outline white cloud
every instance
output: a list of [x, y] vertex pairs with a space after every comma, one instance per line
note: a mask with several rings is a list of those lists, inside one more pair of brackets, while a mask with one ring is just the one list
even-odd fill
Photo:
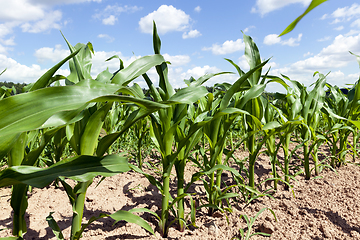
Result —
[[118, 20], [114, 15], [110, 15], [109, 17], [103, 19], [102, 22], [104, 25], [114, 25], [117, 20]]
[[[218, 73], [222, 70], [214, 66], [205, 65], [204, 67], [197, 66], [187, 70], [187, 71], [182, 73], [181, 75], [181, 79], [184, 80], [184, 79], [188, 79], [191, 77], [197, 79], [202, 76], [209, 73]], [[236, 76], [228, 74], [224, 75], [222, 75], [214, 77], [207, 81], [204, 85], [208, 86], [212, 86], [216, 83], [229, 82], [234, 82], [237, 78]]]
[[194, 11], [199, 12], [201, 11], [201, 7], [200, 6], [196, 6], [198, 7], [195, 7]]
[[282, 8], [288, 5], [298, 3], [302, 4], [305, 7], [309, 5], [311, 1], [312, 0], [286, 0], [288, 1], [280, 0], [257, 0], [256, 3], [255, 7], [252, 8], [251, 12], [255, 13], [259, 13], [263, 16], [268, 13]]
[[66, 4], [74, 4], [88, 2], [95, 2], [100, 3], [103, 1], [101, 0], [50, 0], [52, 1], [46, 0], [27, 0], [30, 2], [34, 4], [39, 4], [49, 6], [59, 5]]
[[186, 55], [174, 55], [172, 56], [166, 53], [167, 54], [163, 54], [165, 60], [170, 62], [172, 67], [176, 67], [179, 66], [184, 65], [190, 62], [191, 60], [190, 56]]
[[13, 31], [12, 29], [18, 25], [18, 23], [12, 22], [8, 22], [0, 24], [0, 38], [2, 38], [12, 33]]
[[40, 20], [32, 24], [28, 22], [24, 24], [21, 25], [23, 32], [39, 33], [40, 32], [46, 31], [53, 28], [58, 29], [60, 29], [61, 25], [59, 22], [61, 20], [62, 16], [62, 12], [57, 10], [53, 11], [45, 14], [43, 18]]
[[313, 53], [309, 52], [306, 53], [302, 55], [305, 57], [315, 55]]
[[33, 3], [27, 0], [14, 0], [10, 1], [2, 2], [0, 10], [0, 20], [3, 21], [35, 21], [44, 17], [46, 12], [44, 6]]
[[[330, 18], [335, 19], [330, 23], [333, 24], [337, 24], [337, 23], [353, 21], [350, 25], [350, 27], [355, 28], [360, 28], [360, 5], [356, 3], [355, 3], [350, 6], [348, 6], [341, 8], [336, 9], [334, 12], [329, 15], [325, 14], [321, 19], [325, 19]], [[349, 33], [345, 35], [352, 35], [358, 33], [358, 31], [354, 29], [351, 29]], [[344, 30], [344, 26], [341, 25], [333, 29], [339, 31]]]
[[108, 25], [114, 25], [117, 20], [118, 20], [117, 16], [119, 16], [123, 13], [133, 13], [142, 9], [142, 7], [134, 6], [127, 6], [129, 5], [120, 6], [116, 4], [114, 5], [107, 5], [102, 11], [98, 11], [97, 13], [93, 15], [93, 18], [101, 20], [103, 24]]
[[245, 28], [243, 32], [245, 33], [249, 31], [250, 29], [255, 28], [257, 27], [253, 26], [250, 26], [246, 28]]
[[189, 15], [187, 15], [183, 10], [177, 9], [171, 5], [170, 6], [166, 5], [161, 5], [157, 10], [141, 18], [139, 22], [140, 30], [145, 33], [153, 33], [153, 21], [155, 21], [157, 28], [158, 33], [163, 34], [173, 31], [183, 31], [189, 28], [189, 23], [191, 19]]
[[270, 34], [266, 36], [265, 37], [263, 43], [267, 45], [271, 45], [279, 43], [281, 43], [281, 37], [278, 37], [278, 34]]
[[354, 57], [349, 52], [360, 53], [360, 34], [356, 36], [348, 36], [338, 35], [329, 46], [324, 48], [317, 54], [304, 60], [298, 61], [285, 67], [271, 70], [271, 75], [279, 75], [281, 73], [291, 77], [291, 78], [299, 81], [306, 85], [309, 85], [317, 79], [311, 77], [315, 70], [325, 74], [332, 71], [328, 78], [330, 82], [339, 86], [343, 86], [344, 83], [352, 83], [358, 79], [350, 78], [350, 75], [347, 76], [338, 69], [348, 65], [349, 63], [354, 62]]
[[341, 26], [334, 28], [334, 30], [340, 31], [344, 29], [344, 26]]
[[[0, 43], [0, 54], [6, 54], [8, 49], [2, 45]], [[3, 71], [1, 70], [0, 70], [1, 73]]]
[[359, 27], [360, 29], [360, 18], [351, 23], [351, 27]]
[[351, 36], [356, 35], [360, 33], [360, 30], [356, 30], [352, 29], [347, 33], [346, 32], [345, 36]]
[[195, 29], [196, 30], [191, 30], [187, 33], [188, 32], [184, 32], [182, 36], [183, 39], [191, 38], [195, 38], [200, 36], [202, 35], [199, 31]]
[[107, 34], [100, 34], [96, 37], [106, 39], [108, 43], [109, 42], [113, 42], [115, 39]]
[[298, 46], [300, 41], [301, 41], [302, 35], [301, 33], [300, 33], [297, 38], [291, 38], [282, 42], [281, 44], [283, 45], [294, 46]]
[[245, 45], [242, 39], [237, 39], [236, 41], [230, 40], [225, 41], [222, 45], [216, 44], [214, 44], [210, 47], [206, 47], [202, 48], [203, 51], [207, 51], [211, 50], [213, 54], [218, 55], [220, 55], [229, 54], [237, 51], [244, 50], [245, 46]]
[[331, 15], [331, 17], [336, 19], [338, 21], [349, 21], [355, 17], [358, 18], [360, 14], [360, 5], [357, 4], [357, 3], [352, 4], [350, 8], [349, 6], [345, 7], [336, 9]]
[[280, 36], [279, 38], [277, 34], [270, 34], [266, 36], [265, 37], [263, 43], [267, 45], [271, 45], [278, 44], [292, 46], [298, 46], [300, 41], [301, 41], [302, 35], [301, 33], [300, 33], [297, 38], [290, 38], [286, 40], [282, 40]]
[[246, 72], [247, 71], [250, 69], [249, 65], [245, 56], [246, 55], [241, 55], [243, 56], [239, 57], [238, 62], [238, 64], [237, 64], [240, 68], [242, 70]]
[[34, 64], [29, 67], [30, 66], [23, 65], [14, 60], [14, 59], [6, 57], [4, 54], [0, 54], [0, 67], [1, 71], [5, 69], [6, 68], [7, 69], [0, 77], [1, 81], [4, 81], [18, 83], [24, 83], [22, 82], [28, 83], [35, 82], [40, 76], [46, 72], [46, 69], [42, 69], [39, 65]]
[[59, 44], [54, 47], [56, 48], [45, 47], [38, 49], [35, 51], [34, 55], [39, 63], [42, 63], [47, 61], [58, 62], [62, 60], [67, 57], [70, 53], [70, 51], [66, 49], [62, 49], [62, 46]]
[[5, 39], [0, 39], [0, 42], [5, 45], [10, 46], [10, 45], [12, 46], [16, 45], [14, 40], [15, 38], [13, 35], [11, 38], [7, 39], [3, 40]]

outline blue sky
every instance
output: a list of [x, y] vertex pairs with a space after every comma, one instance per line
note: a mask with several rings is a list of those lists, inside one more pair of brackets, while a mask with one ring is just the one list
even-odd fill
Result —
[[[127, 66], [138, 57], [152, 54], [152, 20], [156, 21], [162, 44], [162, 53], [166, 59], [172, 63], [169, 69], [169, 77], [174, 87], [184, 87], [183, 81], [191, 76], [197, 78], [207, 73], [236, 70], [224, 58], [230, 58], [244, 70], [249, 70], [244, 55], [244, 47], [242, 31], [253, 38], [259, 48], [262, 59], [271, 58], [271, 62], [265, 67], [271, 67], [271, 74], [275, 75], [284, 74], [307, 85], [314, 81], [313, 74], [316, 71], [326, 74], [331, 71], [327, 78], [329, 83], [342, 87], [359, 79], [360, 70], [356, 58], [347, 51], [360, 55], [360, 3], [354, 0], [330, 1], [324, 3], [307, 15], [290, 34], [277, 38], [278, 34], [299, 15], [304, 12], [311, 0], [207, 1], [186, 0], [150, 1], [137, 0], [129, 1], [96, 0], [0, 0], [1, 5], [0, 14], [0, 70], [7, 68], [6, 72], [0, 76], [0, 81], [24, 82], [28, 83], [36, 81], [44, 72], [70, 53], [61, 35], [60, 30], [72, 44], [90, 42], [94, 45], [93, 68], [92, 73], [94, 77], [108, 67], [112, 71], [117, 70], [119, 63], [116, 59], [105, 63], [105, 59], [118, 54]], [[212, 79], [207, 85], [212, 85], [217, 82], [232, 82], [236, 80], [236, 75], [222, 75]], [[69, 73], [67, 65], [58, 72], [66, 77]], [[267, 91], [278, 91], [280, 87], [276, 85], [270, 85]], [[156, 83], [155, 70], [150, 70], [150, 75]], [[144, 82], [140, 79], [136, 81], [145, 88]]]

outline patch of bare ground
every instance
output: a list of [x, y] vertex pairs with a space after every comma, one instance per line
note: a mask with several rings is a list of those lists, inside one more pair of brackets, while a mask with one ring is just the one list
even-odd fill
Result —
[[[324, 169], [321, 173], [321, 178], [305, 180], [303, 175], [296, 176], [297, 181], [292, 181], [295, 199], [292, 192], [284, 190], [283, 185], [279, 183], [279, 190], [272, 196], [275, 198], [263, 197], [254, 201], [246, 207], [242, 200], [232, 204], [233, 212], [227, 213], [228, 223], [225, 215], [217, 212], [212, 216], [207, 216], [206, 209], [198, 210], [196, 221], [197, 228], [190, 227], [183, 232], [178, 232], [176, 224], [170, 228], [168, 239], [197, 239], [231, 239], [235, 237], [240, 238], [239, 229], [248, 230], [245, 221], [239, 217], [244, 214], [253, 218], [259, 210], [265, 207], [273, 209], [277, 218], [276, 222], [270, 211], [264, 211], [255, 222], [253, 230], [271, 233], [271, 237], [255, 236], [250, 239], [289, 239], [293, 240], [320, 239], [360, 239], [360, 210], [358, 198], [360, 194], [360, 168], [353, 164], [347, 164], [335, 172], [329, 169]], [[134, 208], [147, 208], [159, 214], [159, 207], [161, 203], [161, 195], [154, 186], [150, 185], [147, 179], [134, 172], [128, 172], [111, 177], [106, 178], [99, 186], [94, 188], [101, 178], [97, 176], [87, 192], [84, 215], [84, 222], [101, 213], [112, 213], [118, 210], [128, 210]], [[27, 210], [26, 219], [28, 223], [28, 232], [24, 235], [24, 239], [56, 239], [46, 221], [46, 217], [51, 211], [67, 238], [70, 234], [72, 211], [69, 201], [64, 189], [50, 186], [43, 189], [34, 189], [29, 195], [29, 205]], [[115, 223], [111, 218], [105, 218], [92, 223], [85, 231], [82, 239], [162, 239], [157, 231], [155, 237], [135, 224], [123, 222]], [[0, 193], [0, 229], [7, 229], [0, 231], [0, 237], [11, 236], [12, 218], [11, 220], [12, 211], [10, 205], [11, 188], [1, 188]], [[256, 164], [257, 183], [271, 177], [271, 165], [267, 156], [261, 154]], [[189, 190], [196, 192], [198, 197], [205, 201], [205, 192], [200, 182], [196, 182]], [[149, 213], [142, 213], [142, 217], [149, 222], [152, 227], [156, 229], [157, 219]], [[198, 170], [189, 162], [186, 171], [186, 181], [190, 180], [191, 174]], [[248, 153], [238, 151], [235, 155], [242, 160]], [[260, 189], [269, 188], [268, 184], [263, 184]], [[173, 181], [172, 186], [175, 194], [175, 181]], [[224, 174], [224, 178], [229, 177], [231, 174]], [[352, 161], [351, 155], [348, 160]], [[321, 150], [326, 153], [326, 149]], [[281, 151], [279, 156], [281, 160]]]

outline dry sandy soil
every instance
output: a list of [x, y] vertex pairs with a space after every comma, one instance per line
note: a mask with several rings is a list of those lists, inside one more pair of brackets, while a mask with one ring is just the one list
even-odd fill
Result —
[[[196, 224], [198, 228], [190, 227], [183, 232], [178, 232], [176, 224], [170, 228], [168, 239], [225, 239], [240, 238], [239, 229], [247, 230], [245, 221], [239, 217], [243, 214], [252, 217], [261, 209], [265, 207], [270, 208], [275, 212], [277, 218], [276, 222], [270, 211], [264, 211], [256, 220], [253, 231], [265, 231], [271, 233], [271, 237], [255, 236], [250, 239], [289, 239], [293, 240], [320, 239], [360, 239], [360, 203], [358, 199], [360, 192], [360, 168], [353, 164], [347, 164], [334, 172], [328, 169], [321, 172], [322, 178], [307, 180], [301, 175], [297, 176], [298, 181], [293, 181], [295, 197], [280, 185], [279, 190], [274, 194], [274, 198], [264, 197], [256, 200], [246, 207], [244, 203], [240, 201], [233, 205], [233, 212], [227, 214], [230, 223], [227, 223], [225, 215], [218, 212], [211, 216], [207, 216], [205, 209], [197, 211]], [[101, 179], [97, 177], [89, 189], [87, 195], [84, 214], [84, 221], [89, 220], [91, 216], [96, 216], [103, 212], [110, 214], [118, 210], [128, 210], [132, 208], [147, 208], [159, 213], [158, 207], [161, 202], [161, 196], [155, 188], [149, 184], [146, 178], [134, 172], [129, 172], [106, 178], [95, 190], [95, 185]], [[49, 187], [42, 189], [34, 189], [29, 195], [29, 204], [26, 216], [28, 224], [28, 232], [24, 235], [24, 239], [56, 239], [45, 219], [51, 211], [54, 216], [67, 239], [70, 231], [72, 211], [66, 194], [62, 188]], [[120, 222], [113, 225], [114, 221], [108, 217], [92, 223], [84, 232], [83, 239], [162, 239], [157, 231], [155, 237], [135, 224]], [[0, 230], [0, 237], [11, 236], [12, 221], [11, 217], [12, 211], [10, 205], [10, 188], [2, 188], [0, 192]], [[262, 154], [256, 164], [257, 182], [270, 177], [271, 168], [268, 158]], [[157, 219], [148, 213], [140, 215], [155, 229], [157, 224]], [[204, 199], [204, 191], [199, 183], [194, 185], [191, 191], [196, 191], [199, 197]], [[186, 179], [189, 180], [195, 168], [188, 163]], [[236, 156], [243, 158], [247, 154], [239, 151]], [[223, 174], [226, 181], [232, 181], [226, 178], [227, 174]]]

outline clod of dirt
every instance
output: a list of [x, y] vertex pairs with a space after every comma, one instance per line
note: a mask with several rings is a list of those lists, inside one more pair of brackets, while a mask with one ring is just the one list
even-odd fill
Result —
[[212, 221], [209, 225], [208, 230], [208, 234], [214, 236], [216, 236], [218, 231], [218, 228], [214, 221]]
[[275, 230], [274, 226], [270, 223], [269, 222], [265, 222], [261, 224], [260, 224], [259, 228], [257, 229], [261, 232], [269, 234], [272, 234]]

